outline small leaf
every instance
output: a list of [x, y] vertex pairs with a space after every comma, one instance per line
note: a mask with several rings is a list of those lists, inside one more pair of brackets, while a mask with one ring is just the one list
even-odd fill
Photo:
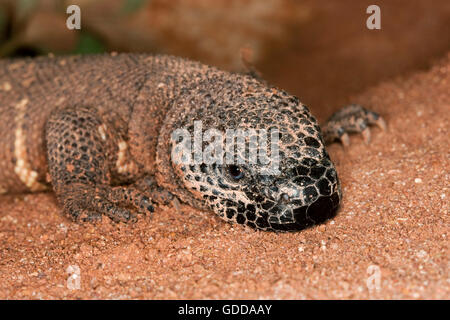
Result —
[[122, 12], [127, 13], [131, 13], [137, 10], [142, 7], [147, 0], [125, 0], [124, 7], [123, 5]]
[[105, 52], [105, 48], [101, 41], [89, 33], [81, 32], [79, 39], [79, 41], [77, 47], [74, 51], [75, 54], [100, 53]]
[[29, 13], [33, 11], [36, 6], [38, 2], [37, 0], [18, 0], [16, 8], [17, 8], [17, 14], [20, 20], [21, 19], [25, 17], [28, 16]]

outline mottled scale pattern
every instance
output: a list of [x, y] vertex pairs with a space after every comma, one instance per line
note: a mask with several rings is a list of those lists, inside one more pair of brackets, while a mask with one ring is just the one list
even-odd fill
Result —
[[[157, 56], [142, 54], [106, 54], [100, 55], [49, 57], [0, 60], [0, 193], [31, 192], [53, 190], [64, 213], [76, 221], [95, 221], [105, 216], [115, 221], [135, 221], [137, 213], [151, 214], [157, 204], [166, 204], [175, 198], [199, 208], [215, 212], [225, 220], [263, 230], [297, 231], [330, 218], [336, 213], [341, 197], [339, 179], [323, 143], [338, 139], [348, 144], [347, 132], [362, 132], [365, 138], [369, 137], [368, 126], [375, 123], [385, 128], [384, 122], [377, 114], [355, 105], [346, 108], [332, 116], [322, 132], [316, 120], [298, 98], [248, 75], [228, 73], [196, 62], [170, 56]], [[265, 172], [266, 164], [193, 163], [181, 164], [173, 160], [180, 156], [175, 149], [178, 142], [172, 139], [173, 130], [183, 128], [192, 132], [196, 121], [201, 121], [203, 131], [213, 128], [223, 133], [230, 129], [278, 130], [279, 161], [277, 174]], [[237, 155], [246, 160], [246, 151], [240, 150]], [[253, 138], [251, 134], [244, 139], [246, 144]]]
[[[182, 165], [175, 171], [180, 173], [184, 186], [191, 190], [194, 195], [205, 202], [210, 210], [215, 211], [224, 219], [260, 229], [285, 231], [298, 230], [325, 220], [333, 216], [340, 200], [341, 194], [335, 169], [326, 151], [316, 119], [312, 117], [307, 107], [301, 104], [298, 99], [281, 90], [264, 85], [253, 78], [219, 73], [212, 69], [207, 77], [216, 79], [206, 83], [194, 92], [190, 91], [182, 101], [184, 117], [176, 119], [170, 126], [175, 128], [186, 127], [189, 131], [194, 131], [194, 121], [201, 120], [205, 130], [209, 128], [230, 129], [279, 129], [280, 175], [267, 175], [262, 172], [262, 166], [258, 164], [239, 166], [244, 175], [238, 180], [229, 174], [230, 166], [215, 164]], [[210, 92], [217, 92], [213, 97]], [[202, 108], [194, 108], [199, 104]]]

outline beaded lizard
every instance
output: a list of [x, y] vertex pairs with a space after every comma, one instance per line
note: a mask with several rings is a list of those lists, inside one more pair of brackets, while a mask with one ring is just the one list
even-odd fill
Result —
[[[333, 217], [341, 200], [341, 191], [336, 171], [325, 148], [325, 143], [338, 139], [348, 145], [348, 132], [361, 132], [366, 140], [370, 138], [368, 126], [373, 123], [385, 128], [384, 120], [375, 113], [356, 105], [349, 106], [333, 115], [322, 130], [307, 108], [295, 97], [252, 76], [226, 72], [192, 61], [170, 56], [137, 54], [103, 54], [105, 55], [49, 57], [0, 60], [0, 193], [16, 193], [42, 191], [52, 188], [64, 213], [78, 221], [95, 221], [105, 215], [115, 221], [135, 221], [137, 213], [153, 212], [155, 204], [167, 204], [175, 198], [198, 208], [214, 212], [224, 219], [264, 230], [283, 231], [296, 231]], [[201, 121], [204, 128], [216, 128], [220, 133], [229, 128], [278, 129], [279, 169], [277, 174], [263, 173], [261, 164], [183, 163], [175, 162], [177, 141], [170, 138], [176, 128], [192, 129], [197, 121]]]

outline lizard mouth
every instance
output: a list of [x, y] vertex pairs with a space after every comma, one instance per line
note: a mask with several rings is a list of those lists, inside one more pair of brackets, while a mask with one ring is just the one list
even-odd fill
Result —
[[337, 191], [330, 195], [322, 195], [307, 205], [297, 206], [288, 203], [283, 205], [277, 205], [278, 213], [276, 214], [271, 210], [262, 210], [257, 213], [258, 219], [253, 222], [247, 220], [243, 223], [251, 227], [268, 231], [293, 232], [302, 230], [309, 227], [322, 223], [329, 219], [333, 218], [336, 214], [339, 206], [340, 198], [338, 191]]
[[269, 223], [271, 228], [275, 231], [299, 231], [304, 229], [324, 222], [327, 220], [332, 218], [336, 215], [340, 200], [339, 194], [337, 192], [327, 196], [320, 196], [312, 203], [306, 206], [303, 206], [292, 209], [293, 220], [291, 216], [290, 221], [284, 221], [283, 216], [281, 216], [276, 219], [269, 217]]

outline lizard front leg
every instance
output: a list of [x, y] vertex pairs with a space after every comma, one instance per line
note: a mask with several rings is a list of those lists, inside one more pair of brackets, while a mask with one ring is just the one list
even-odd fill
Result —
[[52, 185], [58, 200], [66, 214], [75, 220], [90, 221], [99, 219], [103, 214], [115, 221], [134, 221], [136, 217], [129, 208], [140, 213], [153, 212], [153, 202], [144, 194], [134, 187], [117, 186], [112, 188], [112, 172], [118, 162], [114, 162], [114, 155], [121, 152], [119, 143], [113, 138], [118, 130], [110, 124], [107, 125], [97, 113], [95, 109], [85, 108], [69, 108], [55, 112], [48, 120], [46, 126], [46, 140], [48, 164]]
[[384, 120], [376, 113], [366, 109], [359, 105], [353, 104], [338, 111], [332, 115], [322, 129], [324, 139], [326, 143], [330, 143], [338, 139], [342, 142], [344, 146], [348, 146], [350, 143], [348, 133], [361, 133], [366, 143], [370, 143], [370, 134], [369, 125], [377, 124], [382, 130], [386, 130], [386, 125]]

